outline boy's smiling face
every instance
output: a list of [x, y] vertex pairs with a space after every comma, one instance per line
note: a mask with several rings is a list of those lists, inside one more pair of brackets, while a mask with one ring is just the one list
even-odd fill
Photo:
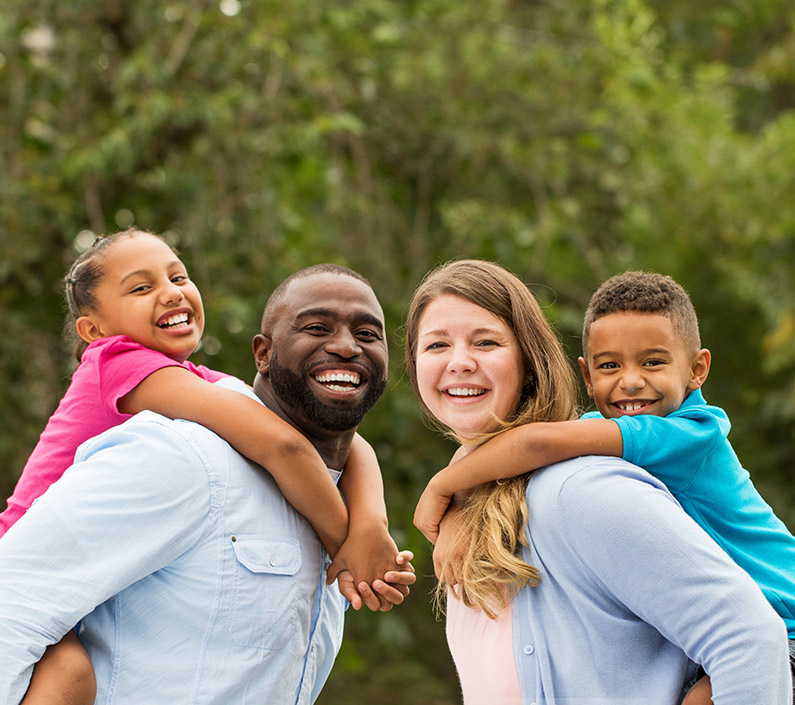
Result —
[[628, 311], [608, 314], [594, 321], [590, 326], [587, 352], [579, 360], [589, 395], [593, 398], [600, 413], [606, 418], [644, 414], [664, 416], [678, 409], [691, 390], [700, 388], [707, 376], [710, 364], [710, 352], [705, 349], [689, 351], [669, 318], [663, 315]]

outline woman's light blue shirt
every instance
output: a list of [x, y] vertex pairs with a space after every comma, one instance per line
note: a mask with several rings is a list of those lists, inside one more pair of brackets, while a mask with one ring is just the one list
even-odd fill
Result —
[[0, 702], [17, 703], [25, 693], [32, 669], [47, 645], [57, 641], [81, 619], [80, 636], [93, 662], [98, 682], [97, 704], [131, 705], [173, 703], [240, 705], [313, 703], [328, 675], [341, 642], [345, 602], [336, 586], [325, 585], [326, 556], [312, 528], [286, 501], [269, 475], [202, 426], [145, 412], [81, 446], [74, 464], [0, 541]]

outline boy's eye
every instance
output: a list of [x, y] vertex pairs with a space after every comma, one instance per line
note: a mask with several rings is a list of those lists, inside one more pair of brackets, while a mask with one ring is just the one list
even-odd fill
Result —
[[607, 370], [618, 369], [618, 364], [614, 362], [604, 362], [606, 363], [602, 363], [598, 366], [598, 370], [599, 369]]
[[657, 359], [652, 359], [654, 360], [647, 360], [644, 364], [644, 366], [651, 367], [663, 365], [665, 364], [665, 361]]

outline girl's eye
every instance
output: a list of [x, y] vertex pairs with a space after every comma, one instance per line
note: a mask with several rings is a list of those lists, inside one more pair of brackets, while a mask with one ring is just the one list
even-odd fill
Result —
[[181, 274], [175, 276], [170, 279], [174, 283], [180, 283], [188, 280], [188, 276], [185, 274]]
[[142, 284], [135, 287], [130, 291], [133, 293], [139, 293], [147, 291], [150, 287], [146, 284]]
[[606, 362], [601, 364], [597, 367], [600, 369], [607, 370], [617, 369], [618, 368], [618, 364], [613, 362]]

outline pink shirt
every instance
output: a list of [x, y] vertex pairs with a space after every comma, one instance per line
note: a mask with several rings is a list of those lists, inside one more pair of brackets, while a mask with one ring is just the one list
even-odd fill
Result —
[[140, 382], [156, 370], [170, 366], [180, 366], [213, 383], [227, 375], [189, 362], [180, 363], [159, 352], [147, 348], [124, 336], [114, 336], [95, 341], [88, 346], [65, 394], [48, 422], [24, 468], [6, 509], [0, 515], [0, 537], [25, 513], [30, 506], [73, 462], [76, 449], [86, 440], [128, 419], [130, 415], [119, 412], [117, 406], [119, 400], [134, 389]]
[[448, 590], [446, 625], [448, 644], [457, 669], [462, 689], [464, 705], [519, 705], [521, 701], [518, 676], [513, 655], [511, 609], [510, 603], [502, 610], [496, 619], [492, 620], [480, 609], [468, 608]]

